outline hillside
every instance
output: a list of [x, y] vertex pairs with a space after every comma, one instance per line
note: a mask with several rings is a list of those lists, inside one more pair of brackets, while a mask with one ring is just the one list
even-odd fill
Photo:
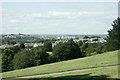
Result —
[[10, 78], [23, 76], [34, 75], [40, 74], [51, 73], [58, 72], [67, 71], [80, 69], [91, 68], [105, 66], [118, 65], [118, 51], [114, 51], [110, 52], [107, 52], [102, 54], [91, 56], [88, 57], [75, 59], [66, 61], [59, 62], [48, 64], [43, 65], [39, 66], [32, 67], [24, 69], [17, 70], [6, 72], [3, 73], [2, 77], [5, 78]]
[[[116, 78], [114, 79], [119, 78], [118, 73], [119, 75], [118, 71], [118, 67], [114, 67], [112, 68], [106, 68], [95, 70], [85, 71], [81, 72], [69, 73], [63, 74], [53, 75], [49, 75], [43, 76], [35, 77], [32, 79], [41, 78], [49, 78], [47, 79], [52, 78], [65, 78], [65, 79], [61, 79], [63, 80], [67, 80], [66, 79], [67, 78], [79, 78], [77, 79], [82, 78], [86, 78], [84, 79], [89, 78], [90, 80], [90, 78], [94, 79], [92, 78], [106, 78], [104, 79], [111, 78]], [[94, 69], [93, 67], [92, 69]]]

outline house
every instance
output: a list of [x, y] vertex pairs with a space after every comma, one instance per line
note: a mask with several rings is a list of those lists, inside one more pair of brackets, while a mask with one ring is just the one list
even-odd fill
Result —
[[45, 45], [42, 43], [25, 43], [24, 46], [25, 44], [25, 48], [30, 48], [39, 46], [43, 47]]
[[3, 45], [2, 46], [1, 44], [0, 49], [10, 48], [14, 46], [7, 44]]

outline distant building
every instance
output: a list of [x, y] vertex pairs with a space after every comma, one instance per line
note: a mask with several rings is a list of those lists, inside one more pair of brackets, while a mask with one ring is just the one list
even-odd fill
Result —
[[10, 48], [14, 46], [6, 44], [5, 45], [1, 45], [0, 48], [1, 49]]
[[41, 46], [42, 47], [45, 45], [42, 43], [25, 43], [24, 46], [25, 44], [25, 48], [29, 48]]
[[58, 35], [57, 39], [61, 39]]

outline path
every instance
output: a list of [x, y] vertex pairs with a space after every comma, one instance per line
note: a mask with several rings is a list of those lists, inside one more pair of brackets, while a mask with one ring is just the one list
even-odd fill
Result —
[[88, 69], [76, 70], [63, 72], [54, 73], [44, 74], [39, 75], [27, 76], [14, 78], [8, 79], [1, 79], [4, 80], [13, 80], [17, 79], [30, 78], [37, 77], [50, 76], [64, 74], [71, 73], [82, 72], [86, 71], [95, 70], [106, 68], [107, 68], [120, 67], [120, 65], [116, 65], [118, 66], [112, 66], [104, 67], [92, 68]]

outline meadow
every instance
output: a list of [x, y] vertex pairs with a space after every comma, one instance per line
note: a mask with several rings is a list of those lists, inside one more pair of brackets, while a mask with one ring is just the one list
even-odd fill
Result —
[[28, 68], [16, 70], [7, 72], [5, 72], [2, 74], [2, 78], [13, 78], [17, 77], [26, 76], [36, 75], [49, 73], [60, 72], [75, 70], [85, 69], [89, 68], [102, 67], [107, 66], [118, 65], [118, 51], [112, 51], [110, 52], [104, 52], [106, 53], [91, 56], [82, 58], [74, 59], [71, 60], [58, 62], [49, 64], [42, 65]]
[[118, 75], [118, 67], [113, 67], [115, 68], [106, 68], [98, 70], [94, 70], [82, 72], [72, 73], [64, 74], [52, 76], [38, 77], [36, 78], [119, 78]]

